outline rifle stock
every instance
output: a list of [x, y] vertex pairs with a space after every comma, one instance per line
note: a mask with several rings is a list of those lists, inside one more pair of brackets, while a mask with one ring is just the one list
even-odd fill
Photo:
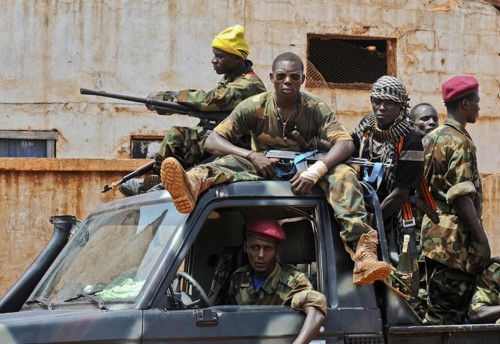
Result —
[[216, 125], [228, 116], [230, 112], [201, 111], [186, 105], [156, 99], [131, 96], [120, 94], [111, 93], [83, 88], [80, 88], [80, 94], [85, 95], [92, 95], [140, 103], [147, 105], [150, 110], [155, 111], [160, 111], [178, 113], [187, 115], [191, 117], [199, 118], [201, 121], [200, 125], [205, 129], [209, 130], [213, 129]]
[[110, 184], [106, 184], [101, 192], [104, 193], [126, 182], [131, 179], [142, 175], [152, 170], [154, 166], [155, 162], [154, 160], [142, 166], [130, 173], [121, 178], [119, 181], [113, 182]]

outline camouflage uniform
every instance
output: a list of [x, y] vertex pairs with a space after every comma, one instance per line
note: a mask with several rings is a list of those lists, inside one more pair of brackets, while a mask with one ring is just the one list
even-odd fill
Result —
[[[486, 306], [496, 306], [500, 305], [500, 265], [499, 261], [493, 261], [493, 263], [489, 265], [487, 269], [484, 270], [477, 281], [472, 300], [469, 306], [469, 312], [473, 311], [481, 307]], [[499, 323], [498, 319], [496, 323]]]
[[316, 308], [326, 315], [327, 306], [326, 299], [324, 295], [314, 290], [312, 284], [304, 273], [300, 272], [289, 266], [277, 262], [273, 271], [267, 278], [262, 286], [255, 292], [252, 282], [252, 269], [250, 265], [243, 266], [235, 271], [231, 278], [230, 288], [228, 294], [229, 299], [228, 304], [247, 305], [291, 305], [292, 308], [300, 310], [305, 306], [311, 306]]
[[481, 218], [483, 197], [481, 182], [477, 164], [476, 147], [469, 134], [461, 124], [452, 118], [447, 118], [443, 124], [423, 138], [425, 162], [424, 175], [440, 214], [440, 224], [435, 224], [425, 215], [422, 222], [422, 253], [426, 258], [426, 262], [428, 293], [428, 310], [424, 322], [428, 324], [446, 324], [463, 323], [467, 312], [476, 276], [480, 269], [475, 263], [476, 251], [470, 231], [464, 224], [453, 204], [456, 197], [469, 195], [473, 202], [477, 216]]
[[[283, 132], [283, 126], [278, 120], [277, 113], [274, 102], [275, 91], [270, 91], [250, 98], [244, 101], [219, 125], [213, 130], [219, 135], [231, 142], [237, 142], [242, 136], [252, 134], [253, 151], [263, 151], [273, 149], [292, 151], [302, 151], [299, 143], [295, 141], [291, 134], [293, 130], [299, 131], [303, 139], [312, 146], [320, 140], [325, 140], [333, 144], [338, 141], [353, 139], [338, 121], [329, 106], [317, 97], [300, 92], [300, 104], [296, 121], [289, 125], [290, 129]], [[328, 202], [332, 206], [336, 218], [342, 228], [340, 235], [344, 241], [349, 243], [354, 250], [361, 235], [373, 229], [367, 225], [367, 216], [364, 204], [363, 192], [357, 179], [356, 172], [352, 167], [344, 164], [339, 164], [330, 170], [320, 178], [318, 184], [325, 192]], [[244, 158], [230, 155], [210, 163], [197, 166], [192, 171], [204, 176], [213, 184], [263, 179], [250, 161]]]
[[[251, 61], [247, 60], [247, 67], [241, 75], [233, 80], [230, 80], [225, 76], [220, 80], [216, 88], [208, 92], [201, 90], [183, 90], [175, 92], [172, 91], [159, 93], [156, 98], [181, 104], [190, 106], [203, 111], [232, 111], [242, 100], [265, 91], [265, 86], [257, 75], [253, 72]], [[196, 164], [209, 157], [209, 154], [204, 151], [204, 144], [208, 134], [205, 130], [199, 126], [194, 128], [173, 126], [167, 133], [162, 142], [155, 162], [154, 171], [159, 174], [162, 161], [167, 157], [174, 157], [182, 164], [184, 168], [188, 168]]]

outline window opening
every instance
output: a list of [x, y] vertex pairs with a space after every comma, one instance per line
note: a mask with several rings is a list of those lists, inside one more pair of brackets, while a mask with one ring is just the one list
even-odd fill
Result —
[[308, 34], [308, 51], [306, 87], [317, 88], [340, 88], [369, 89], [378, 78], [384, 75], [396, 75], [395, 51], [396, 39], [376, 38], [359, 38]]
[[159, 150], [163, 137], [159, 136], [131, 136], [131, 146], [130, 150], [131, 154], [131, 158], [140, 159], [154, 159]]
[[56, 158], [56, 142], [58, 138], [58, 131], [12, 131], [0, 130], [0, 157], [28, 157], [51, 158]]
[[[201, 285], [206, 292], [212, 304], [224, 304], [231, 274], [238, 267], [248, 264], [248, 259], [243, 250], [244, 234], [244, 224], [250, 220], [258, 217], [275, 219], [281, 223], [288, 239], [281, 243], [282, 249], [278, 259], [283, 263], [287, 264], [306, 274], [317, 291], [318, 291], [316, 245], [316, 234], [314, 208], [308, 207], [257, 207], [247, 206], [243, 208], [219, 208], [209, 216], [200, 231], [184, 262], [184, 266], [180, 270], [188, 273]], [[188, 282], [181, 285], [183, 291], [191, 294], [196, 292]]]

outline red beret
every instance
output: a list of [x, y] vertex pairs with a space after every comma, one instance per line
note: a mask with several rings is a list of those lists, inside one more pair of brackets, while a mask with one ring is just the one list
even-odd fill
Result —
[[463, 96], [478, 90], [479, 86], [478, 82], [475, 77], [471, 76], [456, 76], [446, 81], [442, 86], [442, 96], [445, 103], [459, 98]]
[[277, 221], [269, 219], [257, 219], [249, 222], [246, 226], [246, 230], [248, 235], [255, 236], [263, 240], [274, 242], [277, 241], [282, 241], [286, 239], [286, 235], [284, 231]]

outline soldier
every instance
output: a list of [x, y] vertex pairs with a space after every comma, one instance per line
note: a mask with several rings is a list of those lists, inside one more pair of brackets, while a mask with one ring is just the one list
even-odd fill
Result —
[[[421, 139], [439, 125], [439, 120], [437, 111], [430, 103], [419, 103], [410, 109], [410, 117], [413, 123], [413, 126], [416, 133]], [[417, 314], [423, 318], [427, 310], [427, 293], [425, 276], [422, 272], [425, 271], [425, 260], [420, 254], [418, 264], [420, 275], [415, 277], [414, 282], [415, 283], [416, 278], [420, 278], [419, 283], [418, 300], [412, 303]], [[416, 232], [416, 243], [418, 248], [418, 252], [420, 253], [421, 241], [421, 228], [423, 213], [415, 207], [412, 208], [415, 219], [417, 231]]]
[[[313, 164], [305, 171], [295, 174], [290, 181], [292, 191], [299, 195], [306, 195], [317, 182], [325, 192], [328, 202], [332, 207], [336, 218], [342, 229], [340, 234], [355, 263], [353, 275], [353, 282], [358, 285], [372, 283], [376, 280], [385, 280], [390, 272], [389, 264], [379, 261], [377, 255], [378, 233], [367, 224], [367, 215], [364, 205], [363, 193], [353, 168], [342, 163], [350, 157], [354, 150], [352, 139], [336, 118], [329, 106], [316, 97], [300, 92], [300, 88], [305, 79], [303, 61], [294, 53], [285, 53], [278, 56], [273, 63], [270, 78], [275, 90], [263, 93], [245, 100], [210, 134], [205, 143], [206, 150], [222, 158], [210, 163], [197, 166], [186, 173], [179, 162], [173, 158], [166, 158], [162, 165], [161, 173], [164, 186], [171, 194], [175, 205], [180, 213], [191, 213], [199, 194], [214, 184], [251, 180], [272, 179], [275, 175], [275, 163], [264, 155], [264, 151], [271, 149], [299, 151], [304, 149], [303, 141], [312, 148], [320, 140], [326, 140], [331, 144], [331, 148], [322, 160]], [[251, 134], [254, 151], [234, 145], [241, 136]], [[297, 141], [297, 136], [291, 132], [299, 132], [301, 140]]]
[[469, 306], [469, 318], [472, 323], [493, 323], [500, 324], [500, 257], [496, 256], [490, 260], [490, 265], [486, 268], [478, 279], [476, 284], [471, 302]]
[[[211, 61], [217, 74], [224, 74], [223, 78], [219, 82], [216, 88], [208, 92], [191, 89], [153, 93], [149, 97], [190, 106], [203, 111], [231, 111], [244, 99], [265, 91], [265, 87], [260, 78], [252, 70], [252, 61], [248, 60], [249, 49], [244, 34], [244, 27], [240, 25], [235, 25], [216, 35], [212, 42], [212, 48], [214, 56]], [[156, 156], [152, 177], [147, 176], [144, 181], [138, 178], [132, 179], [120, 186], [120, 190], [125, 196], [130, 196], [147, 191], [151, 187], [159, 183], [159, 175], [162, 161], [167, 157], [175, 157], [186, 169], [208, 158], [210, 154], [206, 152], [203, 147], [209, 132], [204, 130], [199, 126], [194, 128], [174, 126], [166, 134], [160, 146], [159, 152]], [[157, 110], [159, 114], [165, 115], [172, 114]]]
[[473, 76], [455, 76], [442, 84], [442, 94], [447, 110], [447, 117], [442, 125], [425, 136], [423, 140], [425, 164], [424, 175], [440, 214], [440, 224], [433, 223], [428, 216], [424, 216], [422, 224], [422, 253], [425, 257], [428, 297], [428, 309], [423, 323], [432, 325], [447, 324], [463, 324], [466, 316], [476, 277], [487, 265], [491, 254], [489, 243], [483, 227], [481, 218], [483, 197], [481, 180], [477, 164], [476, 147], [465, 127], [467, 123], [476, 123], [479, 110], [479, 84]]
[[233, 273], [228, 294], [228, 304], [247, 305], [288, 305], [305, 313], [306, 317], [302, 328], [294, 343], [309, 343], [317, 334], [325, 318], [327, 305], [325, 296], [319, 292], [315, 291], [311, 283], [305, 274], [296, 270], [292, 267], [281, 263], [277, 259], [281, 249], [280, 242], [286, 240], [286, 235], [282, 228], [276, 221], [268, 219], [256, 219], [248, 223], [246, 227], [246, 238], [243, 248], [248, 257], [249, 264], [238, 269]]
[[373, 113], [363, 118], [355, 129], [352, 135], [356, 149], [355, 156], [377, 163], [392, 163], [393, 167], [385, 168], [376, 173], [376, 167], [361, 167], [360, 174], [368, 177], [373, 173], [377, 174], [373, 179], [381, 205], [385, 229], [388, 234], [391, 251], [397, 256], [401, 249], [404, 234], [409, 234], [412, 238], [412, 245], [410, 250], [413, 266], [413, 282], [409, 292], [415, 301], [418, 296], [418, 271], [416, 245], [416, 229], [413, 213], [409, 212], [404, 216], [403, 210], [408, 210], [403, 205], [409, 206], [409, 197], [414, 194], [419, 185], [423, 169], [423, 149], [420, 137], [415, 133], [408, 114], [409, 100], [406, 88], [400, 80], [392, 76], [382, 76], [373, 85], [371, 95], [371, 102]]
[[415, 132], [422, 138], [428, 133], [437, 127], [439, 123], [438, 114], [435, 108], [431, 104], [427, 103], [420, 103], [411, 108], [410, 117], [412, 121]]
[[[403, 203], [408, 201], [410, 192], [414, 192], [418, 185], [423, 169], [423, 149], [420, 137], [415, 133], [408, 114], [409, 100], [405, 86], [397, 78], [390, 76], [382, 76], [373, 85], [371, 95], [372, 114], [364, 117], [355, 129], [352, 135], [356, 150], [354, 155], [375, 162], [392, 163], [393, 167], [384, 169], [382, 177], [377, 186], [377, 194], [380, 200], [383, 217], [387, 224], [394, 215], [398, 219], [394, 224], [400, 228], [402, 222], [400, 209]], [[360, 171], [363, 175], [365, 167]]]

